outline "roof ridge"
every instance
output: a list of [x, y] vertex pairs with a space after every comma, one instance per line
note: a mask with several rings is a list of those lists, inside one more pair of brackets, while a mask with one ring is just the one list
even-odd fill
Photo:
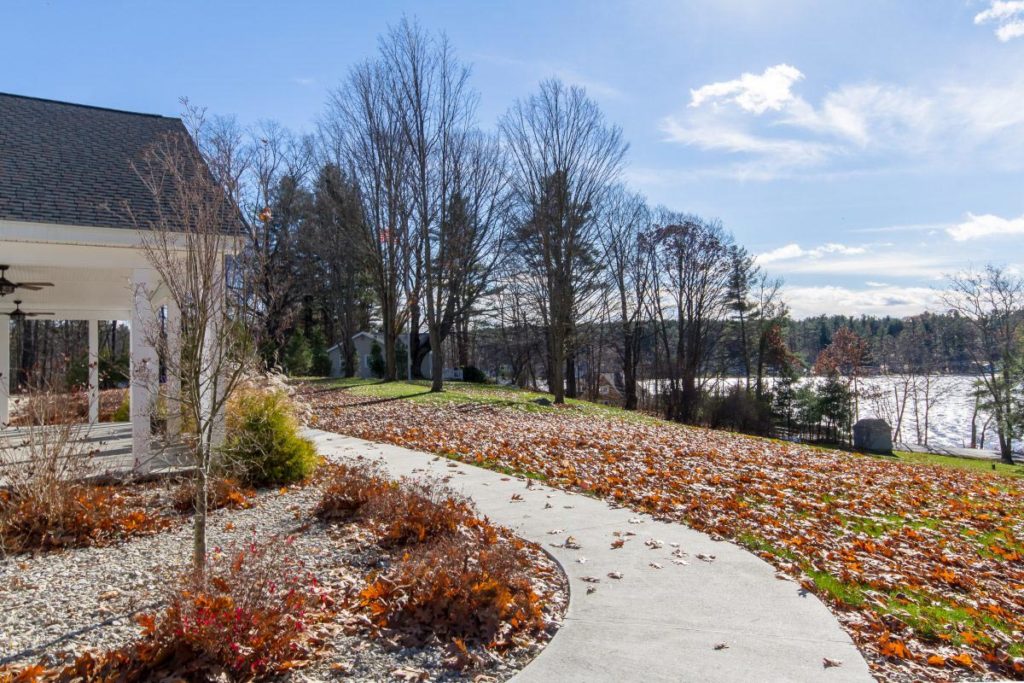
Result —
[[156, 114], [132, 111], [66, 101], [40, 97], [4, 92], [0, 92], [0, 97], [7, 97], [62, 105], [129, 115], [171, 120], [180, 120], [180, 117], [172, 117]]

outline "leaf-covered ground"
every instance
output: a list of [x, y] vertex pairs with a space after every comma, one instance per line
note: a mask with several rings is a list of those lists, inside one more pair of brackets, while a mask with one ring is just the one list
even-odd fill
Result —
[[312, 385], [305, 390], [319, 428], [447, 455], [487, 466], [531, 473], [556, 486], [582, 491], [649, 512], [740, 543], [757, 552], [826, 600], [866, 655], [878, 678], [887, 680], [1024, 677], [1024, 480], [1014, 476], [998, 476], [954, 468], [904, 463], [643, 419], [589, 406], [544, 407], [502, 391], [459, 387], [457, 395], [426, 396], [420, 386], [396, 384], [334, 388]]

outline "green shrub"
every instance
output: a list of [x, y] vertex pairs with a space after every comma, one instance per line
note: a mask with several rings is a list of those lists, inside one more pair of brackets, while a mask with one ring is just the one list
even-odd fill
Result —
[[299, 435], [299, 425], [292, 402], [284, 391], [246, 390], [238, 390], [229, 403], [227, 414], [227, 435], [225, 449], [230, 465], [245, 482], [254, 486], [281, 485], [303, 480], [313, 472], [317, 463], [317, 456], [312, 443]]
[[303, 376], [308, 374], [313, 362], [313, 354], [308, 341], [300, 328], [296, 328], [292, 334], [285, 349], [284, 364], [287, 374], [293, 376]]
[[485, 373], [477, 367], [471, 365], [463, 367], [463, 381], [473, 383], [480, 383], [482, 384], [487, 383], [488, 379]]
[[323, 332], [320, 327], [316, 327], [313, 331], [309, 338], [310, 342], [311, 361], [310, 370], [313, 376], [329, 376], [331, 372], [331, 362]]
[[380, 344], [374, 341], [371, 347], [371, 351], [369, 361], [369, 368], [375, 377], [379, 378], [383, 378], [387, 372], [387, 367]]
[[130, 401], [129, 394], [126, 392], [124, 397], [118, 407], [114, 412], [111, 418], [113, 422], [127, 422], [131, 420]]

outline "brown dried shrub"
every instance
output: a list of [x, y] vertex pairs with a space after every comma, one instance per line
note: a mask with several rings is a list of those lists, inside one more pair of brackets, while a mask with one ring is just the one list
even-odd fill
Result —
[[333, 465], [327, 471], [323, 495], [314, 513], [321, 519], [348, 519], [356, 516], [370, 526], [381, 546], [389, 548], [421, 543], [433, 538], [456, 532], [473, 517], [474, 511], [469, 501], [437, 482], [406, 479], [397, 482], [386, 478], [378, 466], [367, 462], [354, 464]]
[[408, 549], [391, 569], [382, 575], [374, 576], [360, 595], [363, 605], [368, 608], [376, 626], [402, 630], [415, 641], [421, 643], [434, 636], [453, 639], [458, 644], [470, 643], [500, 649], [512, 646], [512, 635], [525, 631], [536, 632], [544, 628], [540, 601], [530, 580], [531, 564], [522, 541], [501, 532], [485, 521], [474, 520], [457, 533], [443, 535]]
[[170, 597], [168, 607], [159, 615], [143, 614], [137, 620], [142, 629], [142, 637], [129, 645], [107, 652], [86, 652], [68, 666], [52, 668], [42, 662], [29, 667], [0, 669], [0, 682], [59, 681], [112, 681], [137, 682], [156, 680], [224, 680], [227, 671], [229, 680], [249, 680], [272, 676], [297, 667], [307, 658], [312, 641], [308, 626], [324, 617], [331, 600], [320, 591], [316, 580], [290, 550], [290, 542], [276, 540], [262, 545], [251, 543], [210, 561], [205, 582], [198, 584], [190, 577], [183, 580]]
[[386, 490], [395, 486], [394, 482], [387, 480], [378, 466], [366, 461], [354, 464], [339, 464], [325, 466], [321, 472], [323, 493], [314, 511], [318, 518], [326, 520], [348, 519], [359, 513], [367, 502], [384, 494]]
[[59, 395], [42, 388], [27, 395], [29, 425], [0, 434], [0, 551], [9, 553], [103, 544], [128, 536], [156, 531], [169, 525], [170, 521], [146, 504], [143, 496], [128, 487], [91, 484], [86, 479], [95, 472], [92, 460], [94, 454], [83, 444], [89, 428], [75, 424]]
[[[234, 509], [247, 509], [252, 507], [255, 490], [243, 486], [238, 480], [231, 477], [216, 477], [210, 483], [208, 505], [210, 511], [223, 508]], [[186, 514], [193, 512], [195, 508], [195, 498], [196, 486], [195, 481], [186, 478], [174, 490], [171, 496], [173, 508], [179, 513]]]

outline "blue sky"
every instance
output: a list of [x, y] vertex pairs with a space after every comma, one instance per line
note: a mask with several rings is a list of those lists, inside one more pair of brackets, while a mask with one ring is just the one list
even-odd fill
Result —
[[807, 0], [740, 1], [548, 2], [87, 2], [0, 0], [0, 91], [176, 116], [179, 96], [247, 123], [271, 118], [297, 131], [312, 130], [327, 95], [355, 62], [373, 54], [378, 34], [406, 13], [432, 29], [445, 30], [462, 57], [473, 65], [473, 83], [481, 94], [480, 124], [489, 128], [514, 99], [530, 94], [541, 79], [554, 75], [586, 87], [631, 143], [625, 179], [654, 203], [721, 219], [773, 275], [784, 276], [792, 309], [798, 317], [821, 312], [910, 314], [934, 305], [943, 274], [992, 261], [1024, 268], [1024, 0], [815, 1]]

